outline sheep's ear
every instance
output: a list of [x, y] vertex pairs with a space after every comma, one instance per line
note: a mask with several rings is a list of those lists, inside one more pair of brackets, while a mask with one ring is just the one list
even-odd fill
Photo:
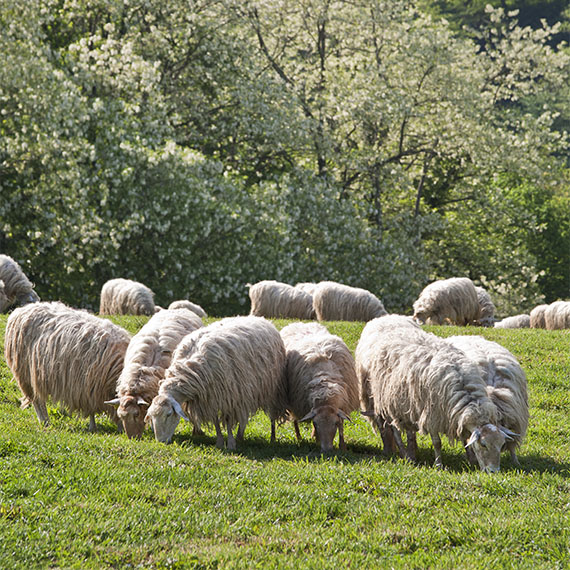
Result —
[[143, 398], [139, 396], [137, 400], [137, 405], [144, 405], [149, 406], [149, 405]]
[[469, 447], [470, 446], [479, 440], [481, 436], [481, 432], [479, 429], [475, 429], [472, 433], [469, 439], [465, 445], [465, 447]]
[[362, 410], [360, 411], [361, 415], [368, 417], [374, 417], [377, 415], [372, 411], [362, 411]]
[[301, 419], [298, 421], [302, 422], [309, 421], [313, 419], [316, 415], [316, 410], [313, 408], [310, 412]]
[[180, 417], [189, 422], [190, 422], [190, 420], [183, 410], [180, 404], [173, 398], [169, 398], [169, 400], [174, 410]]
[[519, 434], [517, 434], [506, 428], [502, 426], [499, 426], [499, 430], [504, 434], [507, 440], [513, 440], [514, 438], [519, 436]]
[[338, 416], [342, 419], [347, 421], [351, 421], [350, 417], [344, 412], [343, 411], [339, 409], [337, 413]]
[[118, 407], [120, 403], [120, 398], [117, 397], [111, 400], [103, 402], [108, 405], [116, 406]]

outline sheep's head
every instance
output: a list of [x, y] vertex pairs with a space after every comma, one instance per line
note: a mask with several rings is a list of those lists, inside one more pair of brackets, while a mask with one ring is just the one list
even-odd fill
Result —
[[145, 413], [149, 405], [142, 397], [128, 396], [124, 396], [120, 398], [117, 414], [123, 425], [125, 432], [129, 438], [140, 438], [145, 428]]
[[325, 453], [333, 450], [333, 444], [337, 429], [339, 432], [339, 444], [343, 439], [343, 420], [351, 420], [342, 410], [329, 405], [323, 405], [312, 409], [307, 415], [303, 417], [300, 421], [308, 421], [312, 420], [318, 440], [320, 441], [321, 451]]
[[498, 472], [500, 468], [500, 453], [506, 441], [513, 439], [514, 434], [508, 430], [502, 427], [498, 427], [492, 424], [486, 424], [481, 427], [474, 429], [469, 439], [466, 444], [466, 447], [471, 447], [475, 454], [481, 470], [491, 473]]
[[154, 431], [156, 440], [165, 443], [171, 443], [172, 437], [181, 417], [190, 422], [179, 403], [173, 398], [167, 395], [159, 394], [153, 400], [146, 414], [145, 421], [150, 422]]

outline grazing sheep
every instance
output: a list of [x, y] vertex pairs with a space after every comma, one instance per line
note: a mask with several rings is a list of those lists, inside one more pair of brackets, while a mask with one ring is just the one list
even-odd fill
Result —
[[463, 326], [478, 320], [480, 313], [480, 307], [476, 289], [472, 281], [467, 278], [452, 278], [433, 282], [426, 286], [413, 305], [415, 319], [422, 324], [437, 325], [449, 324]]
[[322, 452], [331, 452], [337, 429], [339, 434], [339, 449], [346, 450], [343, 433], [343, 420], [350, 420], [349, 414], [359, 406], [358, 387], [354, 360], [350, 351], [343, 340], [339, 337], [331, 334], [325, 327], [316, 323], [293, 323], [283, 328], [280, 333], [285, 346], [287, 358], [286, 372], [288, 391], [289, 411], [294, 420], [297, 438], [300, 439], [297, 421], [313, 421], [314, 435], [320, 443]]
[[540, 328], [545, 329], [545, 312], [549, 304], [542, 304], [533, 308], [530, 313], [530, 328]]
[[476, 286], [475, 288], [479, 306], [479, 314], [473, 324], [477, 326], [488, 327], [493, 327], [495, 320], [495, 307], [489, 294], [484, 288]]
[[388, 314], [382, 303], [372, 292], [362, 289], [328, 281], [318, 283], [313, 295], [313, 304], [318, 321], [333, 321], [337, 320], [348, 321], [366, 321]]
[[249, 417], [259, 409], [264, 409], [271, 421], [271, 440], [275, 441], [275, 421], [286, 414], [285, 349], [279, 332], [271, 322], [261, 317], [251, 316], [225, 318], [184, 337], [175, 352], [170, 366], [147, 413], [147, 418], [151, 421], [157, 441], [170, 442], [180, 418], [188, 419], [181, 406], [186, 405], [192, 418], [200, 424], [214, 424], [217, 436], [217, 445], [223, 448], [224, 440], [220, 427], [220, 420], [226, 424], [228, 437], [227, 449], [235, 449], [236, 443], [232, 431], [235, 424], [239, 422], [238, 440], [242, 439]]
[[498, 322], [495, 323], [494, 327], [497, 328], [511, 329], [524, 328], [529, 328], [531, 320], [530, 315], [524, 314], [507, 317]]
[[[356, 349], [356, 365], [364, 401], [369, 403], [365, 414], [382, 418], [392, 425], [401, 453], [415, 461], [415, 432], [429, 433], [434, 446], [436, 467], [442, 466], [440, 433], [446, 434], [450, 441], [460, 440], [467, 446], [471, 446], [482, 470], [494, 472], [500, 468], [500, 452], [506, 440], [511, 437], [508, 431], [497, 425], [497, 409], [487, 394], [487, 387], [475, 363], [462, 352], [444, 340], [408, 324], [400, 327], [390, 324], [384, 327], [380, 318], [370, 322], [365, 326]], [[398, 430], [406, 430], [408, 434], [408, 450], [404, 450]]]
[[527, 432], [529, 417], [529, 411], [526, 374], [513, 354], [498, 343], [487, 340], [480, 336], [453, 336], [446, 339], [451, 344], [462, 351], [478, 365], [481, 375], [487, 386], [487, 393], [498, 410], [498, 423], [508, 430], [511, 438], [506, 440], [506, 447], [510, 452], [513, 463], [519, 465], [518, 459], [516, 455], [516, 448], [520, 446]]
[[100, 306], [99, 314], [104, 315], [141, 315], [152, 316], [156, 312], [154, 300], [154, 293], [146, 286], [141, 283], [126, 279], [118, 278], [107, 281], [103, 286], [101, 291]]
[[179, 309], [183, 308], [191, 311], [201, 318], [206, 318], [207, 314], [201, 306], [197, 304], [191, 302], [187, 300], [179, 300], [173, 302], [169, 305], [168, 309], [172, 310], [173, 309]]
[[118, 423], [114, 408], [104, 403], [115, 394], [117, 380], [122, 370], [125, 354], [131, 337], [125, 330], [106, 319], [99, 318], [84, 311], [72, 309], [59, 302], [29, 304], [15, 310], [8, 319], [5, 336], [5, 358], [24, 396], [23, 402], [33, 404], [39, 421], [45, 425], [49, 423], [46, 402], [50, 397], [69, 409], [90, 417], [90, 431], [96, 430], [94, 414], [105, 412]]
[[265, 280], [249, 286], [249, 295], [251, 302], [251, 308], [250, 315], [271, 318], [284, 318], [310, 320], [314, 318], [313, 300], [311, 295], [299, 289], [287, 284], [271, 280]]
[[551, 304], [544, 310], [544, 316], [545, 328], [548, 330], [553, 330], [566, 329], [570, 328], [570, 301], [557, 301]]
[[203, 326], [201, 319], [193, 312], [186, 309], [163, 310], [153, 316], [131, 340], [125, 356], [124, 367], [117, 383], [117, 397], [105, 403], [117, 406], [117, 414], [129, 438], [135, 437], [140, 438], [144, 430], [146, 411], [152, 400], [158, 393], [159, 384], [164, 379], [165, 371], [169, 367], [174, 351], [184, 336]]
[[33, 289], [33, 285], [26, 276], [17, 262], [9, 256], [0, 254], [0, 283], [4, 283], [0, 288], [0, 312], [4, 312], [8, 308], [14, 305], [21, 306], [30, 303], [39, 302], [40, 298]]

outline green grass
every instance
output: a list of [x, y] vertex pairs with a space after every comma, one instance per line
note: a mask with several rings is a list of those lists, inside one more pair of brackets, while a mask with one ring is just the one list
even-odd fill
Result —
[[[0, 568], [407, 568], [568, 568], [570, 564], [570, 332], [563, 331], [460, 329], [455, 327], [430, 327], [439, 336], [476, 333], [503, 344], [517, 356], [528, 374], [532, 422], [519, 456], [522, 468], [515, 470], [504, 453], [501, 473], [490, 476], [468, 466], [461, 450], [444, 444], [445, 471], [432, 468], [433, 451], [427, 438], [421, 436], [418, 466], [381, 456], [379, 439], [357, 413], [345, 430], [349, 452], [322, 458], [310, 437], [310, 428], [304, 425], [304, 442], [297, 444], [291, 425], [280, 426], [276, 445], [269, 443], [269, 420], [260, 412], [248, 427], [244, 444], [234, 453], [216, 449], [213, 431], [194, 439], [189, 426], [180, 424], [171, 446], [159, 445], [148, 431], [142, 441], [128, 441], [104, 416], [98, 417], [99, 433], [88, 434], [86, 420], [50, 406], [51, 426], [41, 429], [32, 410], [18, 409], [19, 392], [2, 358], [0, 367]], [[354, 350], [362, 328], [362, 323], [327, 323], [332, 332], [341, 335]], [[111, 319], [135, 333], [145, 320], [134, 316]], [[0, 344], [3, 340], [6, 316], [0, 317]], [[287, 321], [275, 321], [279, 328]]]

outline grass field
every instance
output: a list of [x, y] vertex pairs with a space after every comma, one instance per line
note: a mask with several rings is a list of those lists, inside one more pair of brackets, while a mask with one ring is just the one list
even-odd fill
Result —
[[[99, 433], [87, 433], [88, 421], [50, 406], [51, 426], [41, 428], [32, 409], [19, 410], [19, 392], [2, 357], [0, 367], [0, 569], [35, 568], [366, 568], [570, 568], [570, 331], [509, 330], [444, 327], [428, 327], [436, 335], [479, 334], [503, 344], [518, 357], [528, 376], [531, 411], [530, 429], [518, 456], [522, 466], [515, 470], [505, 452], [500, 474], [485, 474], [468, 466], [462, 449], [444, 444], [444, 471], [432, 468], [433, 451], [427, 437], [419, 437], [419, 465], [380, 455], [380, 440], [356, 412], [344, 431], [349, 451], [322, 458], [305, 425], [303, 444], [297, 444], [291, 424], [280, 426], [276, 445], [269, 444], [269, 420], [260, 412], [247, 428], [245, 443], [234, 452], [216, 449], [214, 431], [193, 439], [190, 426], [180, 423], [172, 445], [158, 444], [149, 430], [141, 441], [129, 441], [104, 416], [98, 417]], [[354, 349], [363, 326], [358, 323], [330, 323], [328, 328]], [[112, 320], [134, 333], [146, 320], [139, 317], [121, 317]], [[0, 341], [2, 350], [6, 315], [0, 317]]]

